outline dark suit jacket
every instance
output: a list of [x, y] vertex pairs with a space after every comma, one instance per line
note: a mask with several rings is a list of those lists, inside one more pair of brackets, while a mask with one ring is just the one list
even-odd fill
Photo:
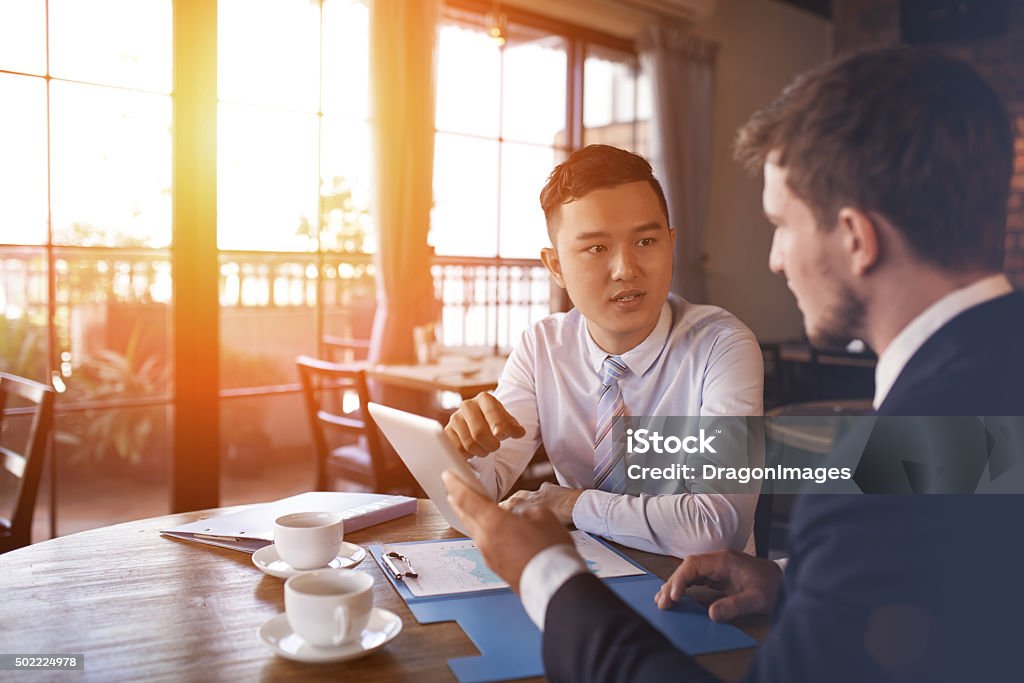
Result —
[[[784, 683], [843, 681], [1024, 681], [1019, 635], [1024, 631], [1024, 549], [1019, 528], [1024, 517], [1024, 495], [957, 496], [809, 495], [800, 497], [790, 520], [790, 557], [769, 637], [760, 647], [745, 680]], [[908, 362], [879, 411], [880, 415], [1024, 415], [1024, 294], [1014, 293], [965, 311], [933, 335]], [[546, 673], [553, 681], [711, 681], [716, 679], [671, 644], [592, 575], [578, 575], [557, 591], [547, 609], [543, 648]]]

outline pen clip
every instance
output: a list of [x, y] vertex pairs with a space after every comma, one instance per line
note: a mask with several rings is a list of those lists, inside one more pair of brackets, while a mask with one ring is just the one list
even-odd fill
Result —
[[[418, 578], [418, 574], [414, 569], [410, 561], [406, 556], [394, 551], [389, 551], [382, 554], [382, 558], [388, 570], [396, 580], [403, 580], [406, 578]], [[404, 571], [400, 570], [395, 563], [396, 560], [404, 563], [407, 569]]]

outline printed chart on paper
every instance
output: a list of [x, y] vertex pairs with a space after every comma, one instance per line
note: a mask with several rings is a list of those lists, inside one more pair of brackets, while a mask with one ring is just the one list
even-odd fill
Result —
[[[486, 566], [482, 556], [471, 540], [461, 539], [431, 543], [388, 544], [384, 550], [398, 552], [408, 558], [409, 562], [419, 575], [417, 579], [407, 578], [403, 581], [415, 597], [423, 597], [472, 592], [504, 588], [509, 586]], [[572, 531], [571, 535], [576, 547], [591, 572], [602, 578], [638, 575], [646, 573], [582, 531]]]

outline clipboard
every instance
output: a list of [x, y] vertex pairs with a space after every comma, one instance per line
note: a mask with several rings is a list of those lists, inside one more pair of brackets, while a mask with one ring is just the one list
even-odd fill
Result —
[[[382, 569], [409, 591], [409, 596], [416, 599], [446, 597], [457, 595], [472, 595], [495, 590], [509, 590], [509, 586], [489, 568], [473, 542], [465, 537], [422, 542], [392, 543], [383, 545], [380, 560]], [[594, 536], [578, 530], [570, 533], [577, 550], [593, 573], [603, 579], [634, 577], [650, 574], [646, 569]]]
[[[542, 635], [526, 613], [518, 597], [508, 588], [425, 597], [415, 597], [403, 580], [395, 578], [382, 557], [388, 548], [375, 544], [368, 547], [385, 576], [406, 603], [416, 620], [422, 624], [456, 621], [480, 652], [479, 656], [448, 659], [448, 666], [461, 683], [477, 683], [540, 676], [544, 673], [541, 651]], [[687, 597], [670, 610], [659, 610], [651, 599], [663, 582], [601, 538], [590, 536], [644, 573], [638, 575], [604, 579], [608, 586], [678, 647], [693, 655], [753, 647], [758, 643], [735, 627], [710, 621], [706, 609]], [[404, 545], [445, 542], [453, 539], [412, 542]]]

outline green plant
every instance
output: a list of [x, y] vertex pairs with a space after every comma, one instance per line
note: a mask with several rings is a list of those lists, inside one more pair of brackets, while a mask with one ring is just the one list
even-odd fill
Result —
[[[156, 355], [143, 356], [138, 350], [144, 334], [142, 326], [135, 324], [123, 353], [109, 349], [98, 352], [95, 357], [85, 362], [68, 382], [67, 402], [95, 402], [158, 396], [167, 390], [167, 369], [163, 358]], [[72, 446], [72, 453], [68, 460], [69, 464], [103, 460], [112, 456], [133, 465], [139, 465], [147, 460], [147, 454], [152, 452], [152, 438], [159, 422], [158, 408], [104, 408], [68, 414], [65, 442]]]
[[[269, 456], [273, 440], [266, 430], [266, 424], [269, 396], [250, 398], [227, 398], [220, 401], [221, 421], [221, 441], [223, 464], [231, 476], [246, 477], [258, 476]], [[274, 357], [228, 347], [223, 347], [220, 356], [220, 385], [222, 389], [232, 389], [283, 384], [289, 381], [289, 376]]]
[[2, 359], [1, 371], [27, 378], [39, 380], [45, 375], [45, 326], [31, 324], [27, 316], [14, 319], [4, 319], [5, 325], [0, 336], [0, 359]]

